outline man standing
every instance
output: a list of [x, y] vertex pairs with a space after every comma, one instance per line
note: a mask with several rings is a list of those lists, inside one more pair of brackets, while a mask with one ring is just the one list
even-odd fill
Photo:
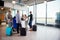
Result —
[[16, 16], [16, 17], [17, 29], [17, 33], [19, 33], [19, 26], [21, 29], [21, 20], [20, 15], [18, 10]]
[[29, 24], [30, 27], [30, 31], [32, 31], [32, 26], [33, 16], [31, 11], [30, 10], [30, 15], [27, 17], [30, 17]]

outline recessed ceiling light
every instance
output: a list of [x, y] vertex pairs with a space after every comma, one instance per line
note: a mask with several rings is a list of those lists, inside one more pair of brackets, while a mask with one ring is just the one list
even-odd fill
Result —
[[15, 4], [17, 2], [13, 0], [12, 3]]
[[47, 3], [47, 1], [44, 1], [44, 3]]
[[28, 6], [27, 6], [28, 8], [30, 7]]

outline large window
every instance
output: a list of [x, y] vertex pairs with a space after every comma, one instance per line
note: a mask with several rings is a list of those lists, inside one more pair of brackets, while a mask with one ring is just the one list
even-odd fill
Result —
[[29, 6], [29, 13], [31, 10], [33, 15], [33, 6]]
[[12, 16], [13, 18], [14, 16], [14, 11], [16, 10], [12, 10], [12, 14], [11, 12]]
[[38, 4], [37, 7], [37, 23], [44, 23], [45, 25], [45, 19], [46, 15], [45, 17], [46, 13], [46, 7], [45, 3], [41, 3], [43, 4]]
[[[37, 23], [41, 23], [46, 24], [46, 20], [47, 22], [47, 24], [55, 24], [56, 17], [57, 11], [58, 13], [60, 9], [60, 5], [58, 4], [60, 4], [60, 0], [57, 0], [53, 1], [47, 2], [47, 5], [46, 3], [38, 4], [37, 5], [37, 21], [36, 19]], [[47, 16], [47, 20], [46, 18]]]
[[59, 2], [57, 1], [50, 1], [52, 2], [48, 2], [47, 5], [47, 24], [55, 24], [56, 17], [56, 13], [60, 10], [59, 9], [58, 7], [59, 7], [57, 3]]
[[[12, 16], [12, 17], [16, 16], [17, 12], [17, 10], [16, 9], [12, 10], [12, 14], [11, 12]], [[24, 11], [20, 10], [19, 9], [20, 16], [22, 16], [22, 12]]]
[[23, 10], [19, 10], [20, 16], [21, 18], [23, 13], [22, 11]]
[[12, 16], [12, 17], [16, 16], [17, 10], [13, 9], [12, 10], [12, 14], [11, 12]]

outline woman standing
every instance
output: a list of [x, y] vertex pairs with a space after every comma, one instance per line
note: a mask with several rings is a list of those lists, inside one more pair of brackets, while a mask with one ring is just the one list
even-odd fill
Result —
[[12, 26], [12, 18], [11, 11], [9, 11], [7, 17], [8, 22], [9, 26]]

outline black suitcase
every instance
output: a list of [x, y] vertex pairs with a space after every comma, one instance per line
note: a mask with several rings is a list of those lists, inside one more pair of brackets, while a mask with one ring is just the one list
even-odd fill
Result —
[[20, 31], [20, 35], [22, 36], [26, 36], [26, 28], [21, 28]]
[[34, 24], [32, 30], [35, 31], [37, 31], [37, 26], [35, 25]]

